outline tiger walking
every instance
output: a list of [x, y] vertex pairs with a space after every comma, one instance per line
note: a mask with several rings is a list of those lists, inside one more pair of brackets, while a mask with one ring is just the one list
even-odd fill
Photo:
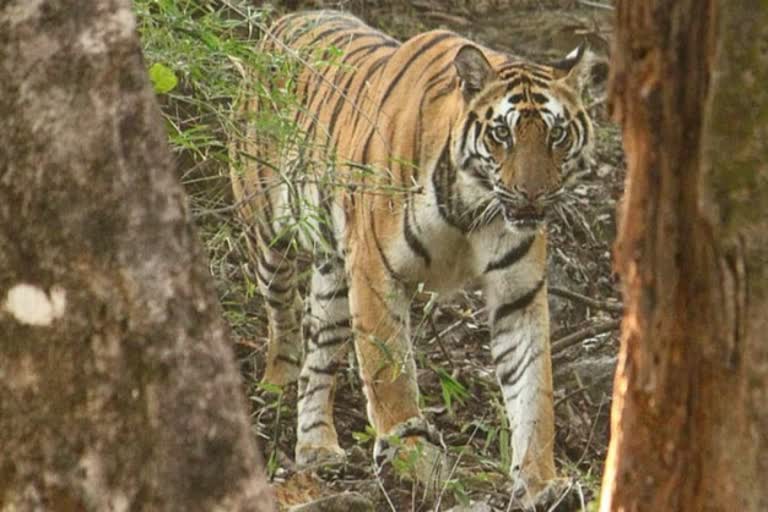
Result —
[[[347, 14], [328, 10], [286, 15], [272, 26], [260, 49], [303, 62], [294, 84], [278, 83], [271, 77], [257, 77], [262, 86], [292, 87], [300, 104], [288, 113], [302, 132], [302, 146], [282, 146], [260, 133], [256, 123], [246, 122], [246, 141], [233, 149], [232, 181], [240, 217], [249, 227], [249, 250], [269, 316], [269, 346], [264, 380], [281, 385], [299, 378], [296, 462], [304, 465], [343, 458], [332, 416], [336, 371], [350, 346], [355, 346], [370, 421], [378, 436], [374, 453], [378, 455], [390, 435], [416, 439], [429, 437], [431, 431], [420, 410], [415, 364], [410, 338], [409, 299], [420, 286], [447, 296], [471, 282], [481, 282], [489, 313], [492, 357], [509, 419], [513, 457], [511, 473], [517, 487], [535, 495], [556, 478], [553, 452], [554, 428], [546, 274], [546, 216], [583, 169], [594, 135], [580, 95], [587, 61], [581, 48], [555, 66], [545, 66], [483, 47], [445, 30], [426, 32], [401, 43]], [[303, 310], [297, 291], [295, 256], [300, 247], [315, 253], [310, 288]], [[254, 94], [241, 103], [241, 114], [246, 117], [267, 108]], [[333, 65], [312, 65], [329, 60], [336, 51], [340, 56]]]

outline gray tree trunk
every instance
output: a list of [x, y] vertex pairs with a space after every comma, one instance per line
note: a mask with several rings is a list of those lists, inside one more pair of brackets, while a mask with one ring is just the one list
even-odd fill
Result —
[[617, 5], [617, 31], [613, 65], [612, 108], [622, 125], [629, 169], [620, 234], [616, 244], [616, 266], [622, 277], [626, 305], [612, 416], [612, 437], [605, 471], [601, 511], [768, 511], [768, 342], [768, 95], [768, 4], [763, 0], [620, 0]]
[[274, 510], [250, 427], [225, 327], [205, 265], [205, 257], [191, 226], [182, 189], [175, 178], [162, 121], [147, 81], [129, 0], [6, 0], [0, 4], [0, 323], [0, 510], [184, 511]]

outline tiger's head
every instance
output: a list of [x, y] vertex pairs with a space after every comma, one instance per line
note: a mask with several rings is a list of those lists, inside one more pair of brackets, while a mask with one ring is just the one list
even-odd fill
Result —
[[545, 220], [548, 212], [585, 168], [593, 135], [591, 123], [581, 99], [587, 60], [582, 46], [556, 65], [543, 66], [520, 60], [507, 60], [493, 66], [481, 50], [472, 44], [459, 49], [454, 61], [464, 108], [453, 131], [452, 160], [458, 171], [462, 195], [478, 213], [475, 222], [484, 223], [502, 214], [508, 227], [516, 229], [537, 229]]

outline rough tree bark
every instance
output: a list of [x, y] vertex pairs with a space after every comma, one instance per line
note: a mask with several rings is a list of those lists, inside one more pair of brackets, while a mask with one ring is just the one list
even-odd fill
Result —
[[192, 230], [183, 192], [176, 180], [159, 113], [147, 81], [129, 0], [14, 0], [0, 3], [0, 236], [0, 510], [108, 511], [145, 510], [273, 510], [249, 424], [236, 370], [200, 245]]
[[763, 0], [619, 0], [613, 71], [612, 105], [616, 119], [622, 124], [629, 169], [619, 238], [614, 259], [623, 282], [626, 307], [612, 421], [613, 432], [604, 479], [601, 511], [768, 511], [768, 457], [768, 283], [768, 88], [768, 4]]

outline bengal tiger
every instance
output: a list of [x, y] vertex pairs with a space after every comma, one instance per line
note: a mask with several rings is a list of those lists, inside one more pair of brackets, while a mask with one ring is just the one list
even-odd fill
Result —
[[[536, 494], [556, 477], [553, 455], [554, 428], [546, 270], [547, 216], [582, 170], [593, 138], [593, 128], [581, 99], [587, 60], [581, 47], [555, 65], [543, 65], [483, 47], [445, 29], [425, 32], [401, 43], [343, 12], [317, 11], [289, 14], [272, 24], [259, 50], [301, 63], [295, 79], [277, 79], [278, 73], [260, 73], [255, 87], [283, 88], [298, 98], [296, 107], [279, 113], [300, 129], [300, 144], [276, 144], [261, 124], [246, 118], [273, 107], [252, 94], [242, 100], [239, 112], [246, 120], [243, 141], [233, 146], [231, 178], [240, 217], [248, 227], [249, 251], [269, 318], [269, 343], [264, 381], [281, 385], [299, 379], [296, 462], [303, 465], [344, 458], [334, 425], [333, 404], [337, 370], [349, 347], [354, 343], [370, 421], [378, 437], [373, 454], [380, 453], [391, 435], [419, 440], [433, 434], [420, 410], [408, 306], [417, 288], [447, 296], [474, 281], [482, 285], [489, 315], [491, 354], [509, 418], [513, 459], [510, 473], [517, 486]], [[303, 316], [297, 285], [296, 256], [302, 247], [315, 255]]]

